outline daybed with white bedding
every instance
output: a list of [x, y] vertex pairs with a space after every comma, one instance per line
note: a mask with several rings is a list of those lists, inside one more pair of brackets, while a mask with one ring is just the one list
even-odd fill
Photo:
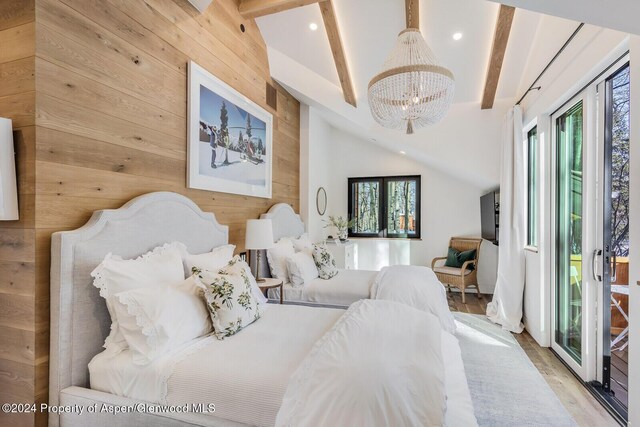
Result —
[[[204, 213], [190, 200], [174, 193], [153, 193], [133, 200], [120, 209], [96, 212], [87, 225], [76, 231], [57, 233], [52, 238], [50, 405], [82, 405], [83, 413], [51, 414], [49, 424], [106, 426], [121, 425], [328, 425], [352, 425], [373, 420], [382, 425], [409, 425], [432, 424], [458, 426], [476, 425], [457, 339], [442, 330], [438, 316], [392, 301], [362, 301], [345, 310], [270, 305], [258, 320], [235, 335], [219, 341], [214, 335], [200, 337], [171, 349], [147, 364], [136, 363], [131, 349], [117, 351], [103, 350], [102, 345], [110, 330], [111, 320], [105, 304], [92, 282], [90, 274], [109, 252], [131, 259], [167, 242], [183, 242], [191, 253], [205, 253], [228, 242], [228, 229], [217, 223], [213, 214]], [[206, 403], [195, 411], [151, 412], [152, 406], [136, 404], [142, 402], [173, 405]], [[124, 412], [114, 416], [115, 407]], [[216, 405], [213, 413], [209, 404]]]

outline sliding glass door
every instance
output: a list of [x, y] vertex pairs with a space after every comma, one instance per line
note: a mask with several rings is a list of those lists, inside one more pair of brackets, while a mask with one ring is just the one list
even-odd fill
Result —
[[629, 195], [631, 190], [629, 181], [630, 139], [630, 71], [629, 64], [625, 64], [598, 86], [602, 134], [598, 147], [603, 157], [598, 167], [603, 171], [601, 198], [602, 203], [599, 218], [600, 225], [599, 229], [601, 254], [598, 264], [601, 282], [598, 314], [601, 319], [598, 337], [599, 346], [598, 351], [600, 371], [598, 377], [603, 392], [617, 413], [626, 418], [628, 398], [629, 288]]
[[629, 193], [634, 190], [629, 187], [630, 83], [628, 59], [624, 59], [610, 68], [551, 116], [552, 142], [551, 211], [551, 235], [553, 243], [550, 257], [552, 290], [551, 295], [552, 349], [575, 373], [591, 387], [622, 421], [626, 419], [628, 373], [629, 268], [627, 256], [629, 252]]
[[583, 168], [584, 102], [581, 98], [555, 119], [556, 132], [555, 151], [556, 162], [555, 197], [555, 228], [556, 240], [555, 263], [555, 299], [554, 316], [555, 320], [554, 343], [568, 358], [575, 365], [582, 366], [583, 352], [583, 225]]

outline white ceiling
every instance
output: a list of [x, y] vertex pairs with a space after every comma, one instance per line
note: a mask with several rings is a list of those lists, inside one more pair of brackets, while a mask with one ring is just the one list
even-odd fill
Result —
[[521, 8], [576, 21], [587, 23], [628, 33], [640, 34], [640, 1], [636, 0], [498, 0], [491, 0]]
[[[456, 89], [455, 102], [477, 102], [481, 99], [497, 13], [498, 5], [490, 2], [477, 0], [422, 0], [421, 5], [421, 28], [425, 38], [443, 65], [451, 69], [456, 78]], [[366, 101], [366, 93], [369, 80], [374, 76], [393, 47], [397, 34], [404, 29], [404, 0], [335, 0], [335, 6], [347, 58], [358, 101]], [[259, 18], [257, 22], [267, 45], [310, 69], [325, 79], [337, 85], [339, 81], [326, 34], [323, 28], [322, 18], [317, 5], [310, 5]], [[532, 41], [531, 31], [536, 29], [539, 14], [520, 10], [515, 16], [513, 38], [515, 47], [509, 56], [519, 56], [519, 60], [510, 61], [499, 86], [497, 98], [515, 97], [529, 46]], [[457, 42], [451, 38], [454, 32], [463, 32], [463, 38]], [[311, 31], [308, 25], [313, 22], [319, 25], [318, 31]]]
[[[271, 75], [299, 99], [320, 110], [333, 125], [395, 151], [402, 150], [429, 165], [458, 176], [486, 189], [497, 185], [499, 177], [499, 143], [502, 118], [507, 110], [531, 83], [545, 64], [529, 58], [537, 36], [546, 39], [546, 45], [535, 44], [553, 55], [575, 27], [574, 23], [521, 9], [516, 11], [496, 96], [496, 107], [492, 110], [481, 111], [480, 106], [499, 5], [486, 0], [421, 0], [420, 11], [421, 31], [441, 63], [452, 70], [456, 79], [456, 93], [451, 113], [438, 125], [419, 130], [413, 136], [383, 129], [372, 120], [367, 101], [368, 82], [379, 70], [405, 23], [404, 0], [333, 0], [359, 107], [353, 108], [344, 101], [328, 40], [318, 6], [310, 5], [256, 19], [268, 49]], [[460, 126], [465, 122], [477, 127], [477, 137]], [[461, 151], [473, 154], [462, 161], [454, 161]], [[474, 161], [474, 154], [487, 156], [487, 161]], [[555, 28], [553, 33], [545, 32], [542, 22]], [[452, 37], [455, 32], [463, 33], [462, 40], [454, 41]], [[318, 24], [318, 31], [311, 31], [308, 25], [313, 22]]]

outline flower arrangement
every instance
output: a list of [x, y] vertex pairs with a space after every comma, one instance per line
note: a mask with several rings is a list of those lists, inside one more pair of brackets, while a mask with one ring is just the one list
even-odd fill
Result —
[[329, 215], [329, 219], [326, 223], [325, 227], [334, 227], [337, 229], [340, 240], [347, 240], [348, 234], [348, 229], [353, 227], [355, 223], [355, 219], [348, 220], [340, 216], [333, 216]]

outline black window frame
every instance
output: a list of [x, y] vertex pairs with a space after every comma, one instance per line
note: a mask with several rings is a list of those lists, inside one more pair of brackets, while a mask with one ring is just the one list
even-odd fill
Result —
[[[380, 220], [380, 231], [376, 233], [355, 233], [351, 227], [348, 231], [348, 236], [356, 238], [375, 238], [406, 239], [417, 240], [421, 239], [421, 175], [395, 175], [393, 176], [353, 177], [348, 179], [348, 198], [347, 202], [348, 206], [348, 216], [349, 220], [354, 219], [353, 204], [353, 184], [364, 182], [378, 182], [380, 190], [379, 199], [378, 217]], [[414, 219], [415, 225], [415, 234], [411, 235], [404, 233], [389, 233], [387, 224], [388, 220], [387, 197], [387, 183], [393, 181], [415, 181], [416, 185], [416, 214]]]

